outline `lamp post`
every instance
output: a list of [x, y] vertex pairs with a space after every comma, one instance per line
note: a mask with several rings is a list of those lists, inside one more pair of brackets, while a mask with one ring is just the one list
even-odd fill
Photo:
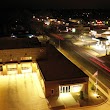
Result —
[[107, 54], [107, 47], [106, 49], [106, 56]]
[[109, 45], [107, 41], [106, 42], [105, 46], [106, 52], [106, 56], [107, 54], [107, 49], [108, 45]]
[[95, 85], [95, 93], [97, 93], [97, 89], [98, 83], [97, 78], [98, 80], [98, 70], [92, 75], [94, 76], [96, 81], [94, 85]]

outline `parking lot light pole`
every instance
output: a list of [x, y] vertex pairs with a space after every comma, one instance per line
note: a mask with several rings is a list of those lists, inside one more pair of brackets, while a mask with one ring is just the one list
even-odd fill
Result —
[[106, 56], [107, 54], [107, 47], [106, 49]]
[[109, 43], [107, 42], [106, 41], [105, 47], [106, 51], [106, 55], [108, 55], [107, 52], [108, 47]]

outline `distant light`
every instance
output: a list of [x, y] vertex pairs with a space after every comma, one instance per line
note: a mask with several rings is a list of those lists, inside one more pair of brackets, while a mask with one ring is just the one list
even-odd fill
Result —
[[71, 18], [68, 19], [71, 20]]
[[75, 34], [76, 30], [75, 28], [74, 28], [72, 28], [72, 32], [74, 32]]
[[61, 21], [57, 21], [58, 24], [61, 24]]
[[90, 22], [87, 23], [90, 24]]
[[34, 14], [33, 17], [34, 18], [35, 18]]
[[45, 21], [46, 26], [47, 25], [50, 25], [50, 21]]
[[34, 37], [34, 35], [29, 35], [29, 39], [30, 38]]
[[80, 24], [80, 21], [77, 21], [78, 24]]
[[66, 26], [69, 26], [69, 23], [66, 23]]
[[12, 32], [11, 36], [12, 38], [16, 38], [16, 37]]
[[108, 21], [104, 22], [107, 24], [108, 24]]
[[62, 23], [65, 24], [65, 22]]
[[96, 92], [92, 95], [96, 97], [99, 96], [98, 93], [97, 94]]
[[70, 31], [69, 30], [68, 26], [67, 28], [66, 26], [66, 32]]
[[48, 19], [49, 19], [49, 17], [45, 17]]

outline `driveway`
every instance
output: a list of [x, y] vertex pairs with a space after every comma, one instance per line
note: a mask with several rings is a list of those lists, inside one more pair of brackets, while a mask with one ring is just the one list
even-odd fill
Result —
[[29, 74], [24, 74], [8, 75], [2, 76], [1, 74], [0, 79], [0, 110], [49, 110], [47, 101], [44, 96], [43, 92], [39, 84], [39, 81], [37, 77], [37, 73], [29, 73], [31, 74], [27, 73]]

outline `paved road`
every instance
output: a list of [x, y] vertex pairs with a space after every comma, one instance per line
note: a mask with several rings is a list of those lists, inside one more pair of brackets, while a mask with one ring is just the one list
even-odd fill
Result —
[[[76, 107], [75, 108], [67, 108], [67, 109], [64, 109], [64, 110], [110, 110], [110, 96], [106, 102], [94, 106]], [[65, 56], [70, 58], [72, 57], [68, 56], [69, 54], [67, 54], [68, 53], [63, 50], [60, 48], [59, 51], [66, 55]], [[110, 90], [109, 90], [109, 93], [110, 93]], [[62, 109], [63, 110], [63, 109]]]
[[[98, 78], [99, 80], [100, 78], [100, 81], [104, 84], [109, 88], [110, 88], [110, 84], [108, 83], [110, 83], [110, 79], [109, 75], [110, 75], [108, 71], [107, 72], [103, 65], [103, 63], [102, 63], [98, 60], [96, 58], [93, 54], [93, 51], [89, 51], [91, 52], [84, 50], [86, 49], [80, 48], [82, 47], [75, 46], [69, 43], [70, 42], [64, 42], [66, 43], [62, 43], [62, 49], [63, 47], [65, 51], [66, 50], [73, 58], [74, 59], [82, 65], [83, 65], [84, 68], [90, 72], [92, 73], [90, 74], [94, 74], [96, 70], [97, 72], [97, 70], [99, 71]], [[98, 62], [93, 62], [96, 61]]]

